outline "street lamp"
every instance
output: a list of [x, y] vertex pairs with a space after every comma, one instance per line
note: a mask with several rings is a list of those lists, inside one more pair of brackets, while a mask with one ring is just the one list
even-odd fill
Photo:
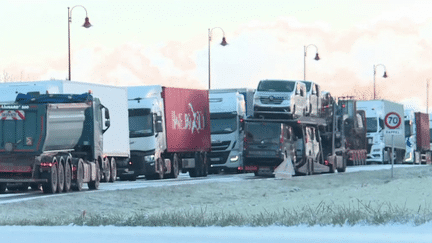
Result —
[[376, 69], [378, 66], [382, 66], [384, 69], [384, 73], [383, 78], [387, 78], [388, 77], [386, 73], [386, 67], [382, 64], [376, 64], [378, 65], [374, 65], [373, 68], [374, 77], [373, 84], [374, 85], [373, 88], [373, 98], [375, 101], [376, 97], [376, 84], [375, 86]]
[[68, 59], [69, 75], [68, 79], [70, 82], [71, 78], [71, 67], [70, 48], [70, 24], [72, 21], [72, 10], [76, 7], [83, 7], [86, 13], [85, 23], [82, 26], [86, 28], [92, 27], [91, 26], [87, 13], [87, 11], [84, 6], [80, 5], [77, 5], [71, 8], [68, 7]]
[[304, 80], [306, 80], [306, 64], [307, 48], [310, 46], [314, 46], [316, 49], [316, 55], [314, 59], [317, 61], [320, 60], [319, 53], [318, 55], [318, 50], [317, 46], [313, 44], [309, 44], [308, 46], [304, 46]]
[[221, 30], [222, 30], [223, 34], [222, 43], [221, 41], [220, 45], [225, 46], [229, 44], [226, 41], [225, 34], [222, 28], [218, 27], [215, 27], [211, 29], [209, 27], [208, 32], [208, 66], [209, 64], [208, 69], [208, 88], [210, 91], [211, 85], [211, 76], [210, 72], [211, 68], [210, 61], [210, 44], [212, 36], [212, 31], [217, 28]]

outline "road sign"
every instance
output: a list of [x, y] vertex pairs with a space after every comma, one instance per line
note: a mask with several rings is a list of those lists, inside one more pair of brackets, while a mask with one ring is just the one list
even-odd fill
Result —
[[402, 120], [400, 116], [400, 115], [395, 112], [389, 112], [385, 117], [385, 125], [390, 129], [394, 129], [399, 128], [400, 125]]

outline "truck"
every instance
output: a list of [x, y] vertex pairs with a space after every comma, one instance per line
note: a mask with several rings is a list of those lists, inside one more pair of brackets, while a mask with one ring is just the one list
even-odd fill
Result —
[[405, 109], [404, 114], [405, 131], [406, 151], [404, 159], [404, 163], [423, 164], [430, 164], [431, 160], [430, 144], [429, 117], [428, 113], [415, 112], [414, 109]]
[[242, 171], [243, 163], [242, 153], [243, 147], [243, 141], [244, 133], [242, 127], [242, 123], [246, 117], [246, 113], [244, 96], [236, 92], [218, 92], [214, 93], [210, 90], [209, 98], [210, 108], [211, 134], [211, 151], [208, 156], [209, 158], [209, 173], [218, 173], [223, 170], [225, 172], [238, 172]]
[[[366, 114], [367, 139], [368, 147], [367, 163], [391, 163], [392, 159], [396, 163], [402, 163], [405, 155], [406, 146], [404, 132], [406, 123], [402, 122], [404, 115], [404, 109], [403, 105], [398, 103], [387, 100], [362, 100], [357, 102], [357, 110], [364, 110]], [[394, 147], [394, 153], [391, 152]]]
[[366, 133], [367, 135], [366, 126], [366, 115], [364, 110], [357, 110], [357, 101], [351, 96], [345, 96], [343, 97], [338, 97], [338, 103], [337, 108], [339, 123], [342, 127], [339, 129], [343, 132], [342, 136], [344, 139], [342, 145], [346, 154], [347, 160], [347, 165], [351, 166], [352, 165], [365, 165], [367, 157], [367, 145]]
[[109, 111], [101, 102], [90, 93], [85, 93], [80, 95], [72, 94], [41, 94], [37, 91], [25, 94], [18, 93], [14, 103], [3, 103], [0, 107], [0, 192], [4, 193], [8, 186], [26, 191], [30, 185], [35, 190], [41, 185], [44, 193], [67, 192], [71, 190], [81, 191], [84, 183], [88, 183], [89, 189], [98, 189], [101, 176], [100, 171], [100, 165], [104, 159], [102, 134], [106, 133], [110, 126]]
[[207, 90], [188, 89], [167, 87], [159, 85], [150, 86], [134, 86], [128, 87], [128, 105], [129, 129], [131, 159], [126, 163], [117, 166], [120, 180], [136, 180], [137, 176], [144, 175], [148, 179], [177, 178], [180, 172], [189, 173], [190, 177], [205, 177], [208, 173], [208, 159], [207, 155], [211, 148], [210, 116], [209, 107], [209, 95]]
[[100, 164], [101, 170], [101, 182], [114, 182], [117, 177], [117, 163], [127, 163], [130, 156], [128, 118], [127, 88], [109, 85], [63, 80], [50, 80], [48, 81], [14, 82], [0, 83], [0, 103], [9, 102], [14, 102], [17, 93], [38, 92], [41, 94], [82, 94], [91, 91], [94, 97], [97, 97], [104, 106], [110, 110], [111, 114], [110, 120], [111, 124], [110, 129], [103, 133], [103, 159]]
[[302, 116], [297, 118], [275, 119], [268, 118], [258, 119], [246, 119], [244, 125], [245, 134], [244, 143], [244, 162], [246, 171], [255, 173], [255, 175], [276, 175], [281, 174], [285, 177], [295, 175], [311, 175], [316, 173], [335, 172], [345, 172], [347, 163], [347, 157], [344, 149], [342, 145], [342, 132], [338, 130], [341, 126], [337, 124], [340, 120], [337, 116], [337, 105], [332, 98], [326, 105], [325, 109], [330, 109], [330, 113], [326, 111], [321, 114], [328, 114], [328, 117], [322, 117]]

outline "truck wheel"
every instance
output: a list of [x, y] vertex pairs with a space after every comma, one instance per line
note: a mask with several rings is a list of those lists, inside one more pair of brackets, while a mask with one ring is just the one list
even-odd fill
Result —
[[[102, 162], [102, 166], [101, 168], [103, 172], [103, 182], [109, 182], [111, 175], [111, 169], [110, 162], [108, 158], [105, 158], [103, 164]], [[107, 165], [107, 168], [103, 168], [105, 167], [103, 165]]]
[[77, 191], [81, 191], [83, 186], [84, 171], [83, 164], [83, 160], [80, 158], [77, 164], [76, 179], [76, 180], [72, 185], [72, 190]]
[[58, 165], [58, 175], [57, 192], [59, 193], [63, 192], [64, 188], [65, 177], [65, 173], [63, 163], [63, 158], [60, 158], [60, 161]]
[[309, 159], [308, 162], [308, 175], [312, 175], [314, 174], [314, 170], [313, 159]]
[[111, 173], [109, 182], [115, 182], [117, 178], [117, 173], [116, 162], [115, 158], [111, 158], [110, 161], [110, 170], [111, 168], [110, 175]]
[[100, 176], [101, 176], [99, 164], [97, 161], [95, 166], [96, 170], [96, 176], [95, 180], [88, 182], [88, 186], [90, 190], [97, 190], [99, 188], [100, 182], [100, 178], [101, 180]]
[[346, 170], [346, 165], [347, 161], [346, 163], [347, 159], [345, 158], [343, 158], [343, 160], [342, 167], [338, 167], [337, 170], [339, 173], [345, 172]]
[[171, 169], [171, 173], [167, 176], [170, 178], [177, 178], [179, 174], [179, 159], [177, 154], [174, 154], [173, 159], [172, 157]]
[[7, 187], [7, 183], [0, 183], [0, 193], [5, 193]]
[[163, 179], [164, 177], [164, 172], [163, 159], [161, 158], [160, 157], [157, 161], [157, 169], [158, 171], [155, 175], [155, 179]]
[[[58, 181], [57, 168], [56, 164], [51, 167], [51, 171], [49, 173], [48, 178], [48, 182], [43, 184], [43, 192], [46, 193], [55, 193], [57, 189], [58, 185], [57, 186]], [[56, 162], [55, 158], [54, 157], [53, 162]]]
[[67, 157], [65, 163], [64, 170], [65, 174], [64, 178], [64, 187], [63, 191], [65, 192], [69, 192], [71, 189], [71, 183], [72, 177], [71, 172], [70, 161], [70, 157]]

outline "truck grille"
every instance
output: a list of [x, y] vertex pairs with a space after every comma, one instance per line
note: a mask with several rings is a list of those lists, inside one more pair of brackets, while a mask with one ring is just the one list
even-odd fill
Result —
[[220, 142], [213, 142], [211, 145], [212, 151], [219, 151], [226, 150], [228, 149], [230, 145], [230, 141], [222, 141]]
[[228, 158], [230, 152], [229, 151], [227, 152], [210, 152], [208, 155], [208, 160], [210, 163], [211, 164], [225, 164]]
[[280, 104], [282, 103], [284, 99], [282, 98], [275, 98], [265, 97], [261, 97], [260, 100], [262, 104]]

